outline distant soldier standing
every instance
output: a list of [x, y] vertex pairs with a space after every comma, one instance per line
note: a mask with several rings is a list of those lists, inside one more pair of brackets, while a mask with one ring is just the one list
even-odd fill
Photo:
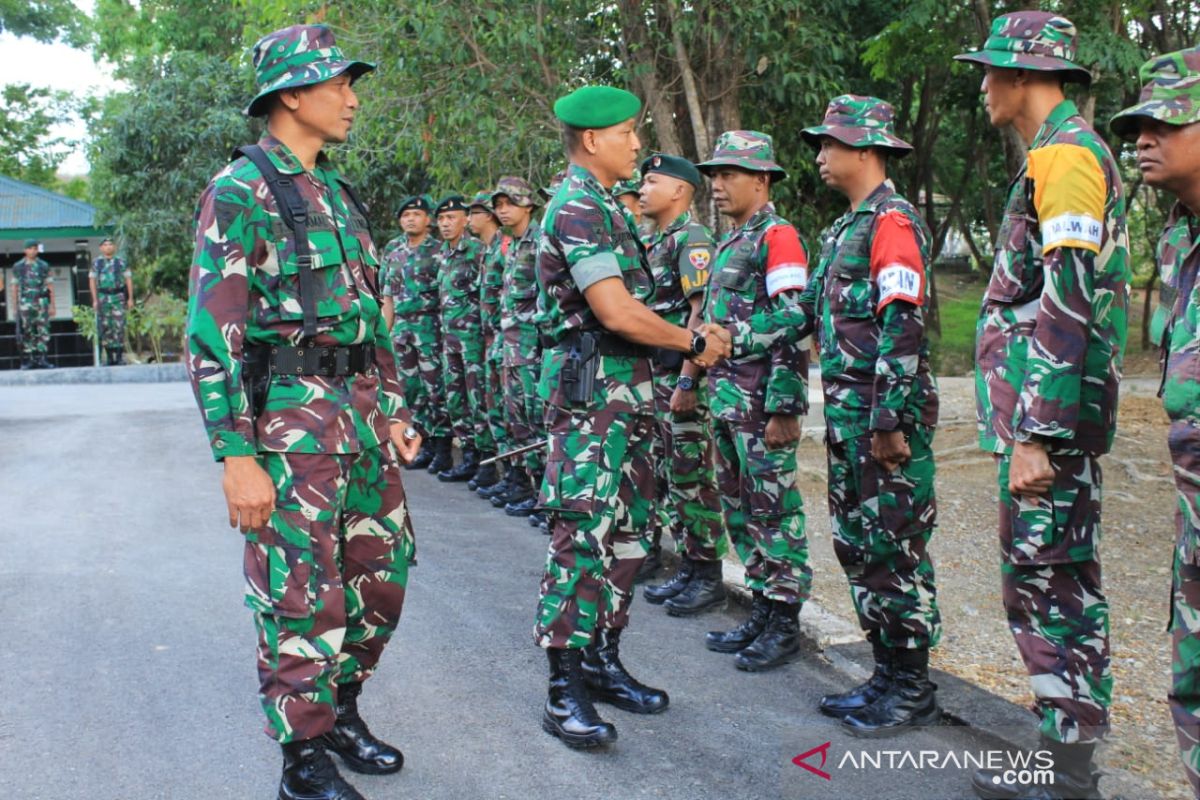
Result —
[[[981, 447], [995, 454], [999, 474], [1002, 595], [1010, 626], [1029, 675], [1040, 719], [1041, 746], [1053, 753], [1056, 797], [1099, 797], [1092, 751], [1108, 730], [1112, 688], [1108, 603], [1102, 587], [1100, 559], [1101, 477], [1099, 457], [1111, 449], [1116, 430], [1119, 382], [1126, 339], [1129, 273], [1125, 199], [1117, 165], [1105, 143], [1064, 96], [1065, 81], [1091, 82], [1090, 71], [1074, 63], [1076, 28], [1069, 20], [1048, 12], [1023, 11], [997, 17], [982, 50], [955, 57], [982, 64], [987, 69], [981, 88], [993, 126], [1012, 125], [1029, 147], [1026, 162], [1011, 183], [992, 273], [977, 326], [976, 379]], [[1030, 788], [983, 769], [973, 779], [976, 793], [985, 798], [1024, 797]]]
[[[644, 597], [653, 604], [664, 604], [669, 615], [682, 616], [696, 614], [725, 601], [721, 563], [727, 549], [716, 481], [706, 385], [699, 368], [679, 356], [654, 362], [656, 420], [664, 457], [658, 473], [667, 487], [658, 499], [658, 531], [671, 530], [681, 558], [676, 576], [664, 584], [645, 588]], [[641, 163], [643, 179], [639, 197], [644, 216], [656, 225], [646, 248], [655, 287], [649, 307], [670, 323], [691, 328], [698, 327], [714, 249], [712, 232], [691, 215], [692, 196], [704, 178], [690, 161], [674, 155], [656, 154]]]
[[[20, 369], [39, 369], [52, 367], [47, 357], [50, 339], [50, 319], [54, 303], [54, 288], [50, 265], [39, 256], [40, 242], [36, 239], [27, 239], [24, 244], [24, 257], [16, 262], [13, 267], [22, 353]], [[12, 294], [10, 290], [8, 302], [12, 303]]]
[[433, 473], [451, 467], [451, 431], [445, 407], [441, 359], [442, 339], [438, 292], [439, 288], [436, 255], [440, 242], [430, 234], [432, 202], [426, 195], [413, 195], [402, 200], [396, 212], [403, 234], [388, 243], [383, 250], [383, 313], [390, 330], [396, 352], [400, 380], [404, 387], [406, 405], [414, 419], [414, 425], [427, 441], [419, 456], [408, 465], [408, 469], [428, 469]]
[[[527, 447], [544, 438], [544, 404], [537, 392], [542, 352], [536, 320], [538, 291], [536, 265], [538, 243], [541, 236], [541, 227], [532, 219], [538, 205], [530, 184], [520, 177], [508, 176], [500, 179], [492, 197], [497, 214], [514, 238], [505, 261], [500, 299], [500, 320], [503, 354], [504, 396], [509, 440], [513, 448]], [[532, 514], [536, 501], [535, 492], [540, 485], [545, 469], [544, 448], [536, 448], [526, 453], [517, 463], [509, 463], [504, 486], [484, 495], [495, 505], [514, 515]]]
[[[481, 460], [492, 458], [499, 451], [507, 451], [510, 446], [505, 422], [501, 375], [503, 339], [500, 335], [500, 307], [505, 259], [513, 239], [500, 230], [501, 222], [492, 205], [491, 192], [486, 191], [476, 194], [469, 207], [468, 222], [471, 231], [483, 244], [480, 285], [480, 309], [483, 355], [483, 387], [481, 392], [485, 422], [488, 428], [490, 449], [480, 451]], [[493, 486], [500, 480], [496, 465], [492, 463], [478, 468], [467, 485], [472, 491]]]
[[1157, 260], [1163, 289], [1161, 313], [1164, 380], [1160, 394], [1171, 422], [1168, 438], [1178, 496], [1170, 624], [1172, 639], [1172, 687], [1168, 697], [1186, 774], [1194, 793], [1200, 797], [1200, 293], [1197, 279], [1200, 272], [1200, 46], [1149, 59], [1141, 68], [1143, 87], [1139, 103], [1118, 113], [1110, 123], [1112, 130], [1127, 141], [1136, 141], [1139, 168], [1147, 184], [1174, 194], [1178, 200], [1158, 241]]
[[101, 257], [94, 260], [89, 275], [89, 286], [99, 331], [100, 343], [105, 351], [107, 366], [124, 364], [123, 354], [126, 326], [126, 311], [133, 308], [133, 292], [132, 275], [123, 259], [114, 257], [115, 243], [111, 237], [106, 237], [100, 242]]
[[875, 735], [919, 724], [935, 724], [941, 713], [928, 674], [929, 651], [941, 634], [928, 544], [935, 526], [933, 436], [938, 410], [937, 387], [931, 372], [923, 309], [928, 302], [927, 274], [930, 234], [923, 220], [887, 177], [887, 159], [907, 156], [912, 147], [894, 135], [892, 106], [876, 98], [842, 94], [830, 102], [822, 125], [803, 129], [803, 138], [818, 150], [817, 163], [824, 183], [847, 196], [851, 207], [823, 233], [821, 255], [799, 303], [731, 326], [734, 355], [761, 353], [782, 340], [797, 341], [817, 331], [822, 375], [828, 463], [828, 496], [835, 552], [849, 581], [859, 622], [872, 646], [875, 668], [867, 683], [821, 699], [821, 712], [840, 719], [852, 735]]
[[467, 202], [463, 196], [454, 194], [442, 199], [434, 212], [443, 241], [437, 255], [442, 336], [442, 368], [447, 411], [452, 429], [462, 448], [463, 458], [460, 464], [438, 472], [439, 480], [450, 482], [469, 481], [478, 468], [480, 450], [490, 450], [490, 433], [486, 424], [483, 403], [483, 350], [480, 301], [480, 274], [483, 246], [479, 240], [467, 234]]
[[[811, 590], [812, 572], [810, 568], [802, 497], [796, 483], [796, 449], [800, 436], [800, 415], [807, 413], [807, 349], [799, 343], [779, 342], [767, 354], [740, 358], [710, 368], [707, 375], [716, 455], [717, 478], [727, 532], [746, 569], [746, 581], [753, 594], [752, 612], [746, 622], [729, 631], [708, 633], [705, 646], [717, 652], [736, 653], [735, 667], [756, 672], [784, 665], [800, 651], [798, 615]], [[713, 158], [697, 166], [712, 179], [713, 198], [720, 212], [730, 217], [735, 226], [717, 246], [704, 304], [704, 320], [722, 326], [748, 319], [756, 313], [796, 305], [807, 281], [808, 256], [795, 228], [776, 213], [770, 198], [771, 185], [787, 176], [775, 161], [772, 137], [758, 131], [727, 131], [718, 138]]]
[[215, 460], [222, 461], [229, 523], [245, 533], [246, 604], [253, 610], [257, 629], [260, 697], [267, 720], [266, 733], [281, 743], [285, 762], [278, 796], [284, 800], [361, 800], [362, 796], [342, 778], [326, 751], [336, 752], [350, 770], [372, 774], [393, 773], [404, 765], [401, 752], [373, 736], [359, 714], [357, 700], [399, 620], [413, 545], [399, 463], [414, 456], [421, 442], [409, 426], [378, 291], [378, 261], [362, 207], [321, 149], [347, 139], [359, 103], [350, 84], [375, 66], [345, 58], [325, 25], [297, 25], [268, 34], [253, 47], [258, 91], [245, 113], [267, 117], [267, 135], [215, 176], [201, 195], [196, 216], [196, 246], [191, 268], [186, 362]]
[[[653, 389], [649, 347], [664, 347], [698, 356], [710, 345], [703, 336], [669, 324], [642, 304], [651, 296], [652, 282], [632, 216], [609, 193], [613, 183], [634, 173], [640, 143], [633, 127], [641, 103], [631, 93], [611, 87], [593, 86], [579, 89], [554, 103], [570, 165], [564, 182], [548, 205], [537, 262], [541, 306], [545, 309], [546, 348], [539, 390], [547, 402], [548, 456], [540, 503], [549, 513], [551, 539], [537, 613], [535, 640], [548, 652], [550, 680], [542, 727], [572, 747], [596, 747], [616, 741], [616, 729], [598, 717], [593, 698], [635, 713], [658, 713], [668, 708], [668, 693], [637, 682], [620, 662], [619, 638], [627, 623], [633, 579], [646, 553], [654, 490], [651, 444], [653, 439]], [[714, 354], [728, 350], [724, 341], [711, 343]]]

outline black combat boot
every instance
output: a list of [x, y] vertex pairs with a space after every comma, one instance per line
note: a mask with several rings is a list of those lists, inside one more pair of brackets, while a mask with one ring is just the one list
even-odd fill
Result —
[[415, 459], [405, 466], [407, 470], [415, 470], [426, 469], [433, 460], [436, 439], [432, 439], [425, 437], [419, 452]]
[[735, 666], [741, 670], [755, 672], [768, 670], [788, 663], [800, 650], [799, 624], [798, 620], [800, 605], [777, 601], [771, 601], [770, 614], [762, 633], [750, 644], [738, 652], [735, 658]]
[[453, 467], [452, 443], [452, 437], [448, 436], [442, 436], [433, 438], [433, 457], [428, 466], [427, 471], [432, 474], [438, 474]]
[[844, 692], [824, 696], [819, 703], [819, 710], [822, 714], [837, 718], [841, 718], [852, 712], [856, 712], [875, 702], [891, 685], [893, 674], [893, 651], [883, 644], [877, 631], [872, 631], [868, 635], [872, 648], [875, 665], [873, 673], [867, 681]]
[[726, 599], [726, 593], [722, 578], [722, 570], [721, 561], [696, 561], [689, 581], [682, 591], [665, 601], [665, 607], [668, 615], [677, 617], [695, 615], [724, 603]]
[[684, 590], [692, 576], [694, 570], [697, 563], [686, 556], [681, 556], [677, 572], [665, 583], [644, 587], [643, 596], [646, 601], [652, 604], [661, 605], [667, 600], [674, 597]]
[[653, 538], [651, 546], [633, 581], [635, 585], [653, 579], [662, 568], [662, 551], [660, 542], [661, 534], [659, 533]]
[[438, 473], [438, 479], [443, 482], [463, 482], [469, 480], [478, 468], [479, 456], [474, 447], [467, 446], [463, 450], [463, 457], [459, 465]]
[[113, 352], [112, 356], [113, 360], [113, 365], [124, 365], [123, 348], [116, 348]]
[[503, 476], [498, 480], [490, 485], [478, 487], [475, 491], [476, 495], [482, 498], [490, 501], [493, 496], [503, 493], [508, 491], [511, 486], [515, 467], [509, 466], [502, 468], [503, 472]]
[[523, 469], [520, 475], [513, 480], [512, 488], [508, 494], [503, 496], [494, 496], [491, 501], [493, 505], [507, 510], [509, 505], [520, 505], [530, 502], [533, 497], [532, 482], [528, 474]]
[[[468, 489], [476, 493], [478, 489], [492, 486], [500, 482], [500, 475], [494, 461], [485, 465], [478, 466], [474, 474], [468, 483]], [[481, 451], [480, 456], [480, 462], [496, 457], [496, 453], [492, 451]]]
[[860, 737], [881, 737], [893, 734], [914, 726], [936, 724], [942, 715], [936, 699], [936, 686], [929, 679], [929, 649], [912, 649], [892, 648], [893, 670], [892, 682], [874, 703], [842, 718], [842, 726], [847, 732]]
[[706, 634], [706, 648], [712, 651], [724, 653], [736, 653], [749, 645], [763, 632], [770, 614], [771, 602], [765, 598], [762, 592], [754, 591], [753, 596], [750, 617], [740, 625], [728, 631], [713, 631]]
[[545, 731], [554, 735], [572, 748], [589, 748], [603, 746], [613, 743], [617, 740], [617, 732], [614, 726], [602, 720], [595, 708], [584, 683], [581, 664], [582, 652], [577, 649], [548, 648], [547, 652], [550, 668], [549, 691], [544, 710], [542, 726]]
[[341, 757], [348, 768], [356, 772], [368, 774], [390, 774], [400, 770], [404, 762], [403, 754], [396, 748], [376, 738], [370, 731], [358, 712], [357, 699], [362, 690], [362, 683], [346, 683], [338, 686], [336, 708], [337, 720], [333, 729], [322, 737], [326, 748]]
[[33, 368], [30, 360], [24, 357], [22, 357], [20, 361], [19, 370], [28, 370]]
[[537, 528], [541, 528], [542, 524], [547, 521], [546, 515], [544, 511], [535, 511], [529, 515], [528, 522], [531, 527]]
[[631, 676], [620, 661], [619, 650], [620, 629], [600, 629], [595, 630], [592, 643], [583, 649], [582, 669], [586, 685], [592, 698], [597, 701], [608, 703], [628, 712], [642, 714], [655, 714], [666, 710], [669, 704], [669, 697], [665, 691], [646, 686]]
[[341, 776], [332, 760], [326, 752], [321, 739], [312, 739], [282, 744], [283, 760], [283, 770], [278, 795], [279, 800], [365, 800], [361, 794]]
[[[1066, 744], [1041, 736], [1038, 750], [1049, 751], [1052, 761], [1053, 780], [1036, 786], [1004, 781], [1003, 770], [977, 770], [972, 779], [973, 789], [977, 795], [985, 800], [1103, 800], [1098, 786], [1101, 775], [1092, 763], [1096, 743], [1082, 743]], [[1030, 764], [1040, 768], [1042, 759], [1035, 757]]]

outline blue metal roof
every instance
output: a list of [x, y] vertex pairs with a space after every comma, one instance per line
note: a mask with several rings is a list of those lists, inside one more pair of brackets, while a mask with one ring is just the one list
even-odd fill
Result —
[[0, 231], [7, 229], [51, 228], [93, 226], [97, 210], [91, 205], [42, 188], [0, 175]]

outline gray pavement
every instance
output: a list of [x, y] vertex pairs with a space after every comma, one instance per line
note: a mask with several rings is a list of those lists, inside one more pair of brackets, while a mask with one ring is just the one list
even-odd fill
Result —
[[[5, 667], [0, 672], [0, 798], [271, 798], [278, 779], [279, 749], [260, 732], [250, 613], [241, 605], [241, 536], [225, 526], [219, 467], [211, 461], [186, 383], [0, 387], [0, 633]], [[538, 727], [546, 671], [543, 653], [531, 644], [531, 625], [547, 540], [521, 520], [507, 519], [459, 486], [445, 486], [423, 473], [408, 473], [407, 482], [420, 551], [401, 628], [364, 695], [363, 708], [375, 731], [406, 751], [406, 767], [395, 777], [354, 776], [355, 784], [371, 798], [828, 798], [960, 798], [969, 796], [964, 769], [850, 767], [882, 752], [978, 753], [997, 746], [972, 728], [949, 725], [878, 743], [850, 739], [813, 709], [820, 695], [843, 686], [846, 678], [813, 650], [785, 669], [757, 676], [738, 672], [729, 658], [703, 649], [704, 631], [736, 623], [741, 609], [676, 621], [637, 598], [625, 639], [626, 662], [637, 675], [670, 690], [673, 707], [661, 716], [639, 717], [600, 706], [619, 729], [620, 742], [606, 753], [578, 753], [565, 748]], [[827, 743], [827, 763], [816, 753], [805, 762], [832, 775], [829, 780], [791, 763], [792, 757]]]

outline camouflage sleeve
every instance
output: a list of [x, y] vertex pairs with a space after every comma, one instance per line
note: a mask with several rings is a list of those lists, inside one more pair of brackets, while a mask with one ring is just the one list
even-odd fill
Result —
[[731, 337], [732, 354], [734, 358], [766, 354], [781, 345], [794, 345], [813, 333], [815, 325], [815, 313], [816, 295], [820, 285], [820, 274], [816, 272], [793, 302], [782, 302], [752, 315], [750, 319], [730, 324], [726, 327]]
[[375, 332], [376, 360], [380, 381], [381, 407], [390, 424], [401, 422], [412, 426], [412, 416], [410, 410], [405, 406], [403, 385], [399, 380], [393, 343], [382, 314], [376, 318]]
[[924, 305], [926, 282], [924, 258], [911, 220], [900, 210], [892, 210], [881, 215], [875, 225], [870, 256], [870, 273], [878, 294], [877, 309], [880, 331], [878, 355], [875, 366], [873, 405], [870, 418], [870, 430], [891, 431], [898, 428], [918, 370], [921, 346], [925, 334]]
[[[807, 284], [807, 255], [796, 231], [791, 225], [775, 225], [763, 236], [766, 250], [766, 280], [770, 306], [774, 312], [785, 312], [789, 309], [803, 310], [800, 299]], [[792, 415], [807, 413], [806, 360], [800, 340], [791, 341], [783, 339], [774, 344], [769, 352], [771, 367], [767, 382], [764, 409], [767, 414]]]
[[601, 280], [621, 276], [621, 269], [610, 224], [607, 220], [607, 213], [595, 199], [587, 196], [580, 196], [564, 204], [554, 219], [554, 233], [558, 239], [572, 278], [581, 292]]
[[1069, 439], [1074, 437], [1079, 418], [1081, 389], [1085, 366], [1083, 357], [1090, 334], [1093, 317], [1095, 255], [1090, 251], [1072, 247], [1059, 247], [1047, 253], [1044, 260], [1044, 286], [1030, 338], [1028, 361], [1018, 403], [1016, 430], [1041, 437]]
[[93, 278], [97, 278], [99, 273], [98, 267], [99, 259], [94, 259], [92, 263], [91, 267], [89, 271], [89, 277]]
[[248, 274], [256, 240], [270, 235], [265, 212], [254, 213], [259, 209], [249, 188], [230, 177], [220, 177], [211, 182], [201, 196], [196, 216], [196, 245], [190, 269], [188, 314], [186, 340], [188, 373], [205, 425], [214, 459], [256, 454], [256, 436], [247, 395], [243, 388], [241, 357], [250, 301]]

